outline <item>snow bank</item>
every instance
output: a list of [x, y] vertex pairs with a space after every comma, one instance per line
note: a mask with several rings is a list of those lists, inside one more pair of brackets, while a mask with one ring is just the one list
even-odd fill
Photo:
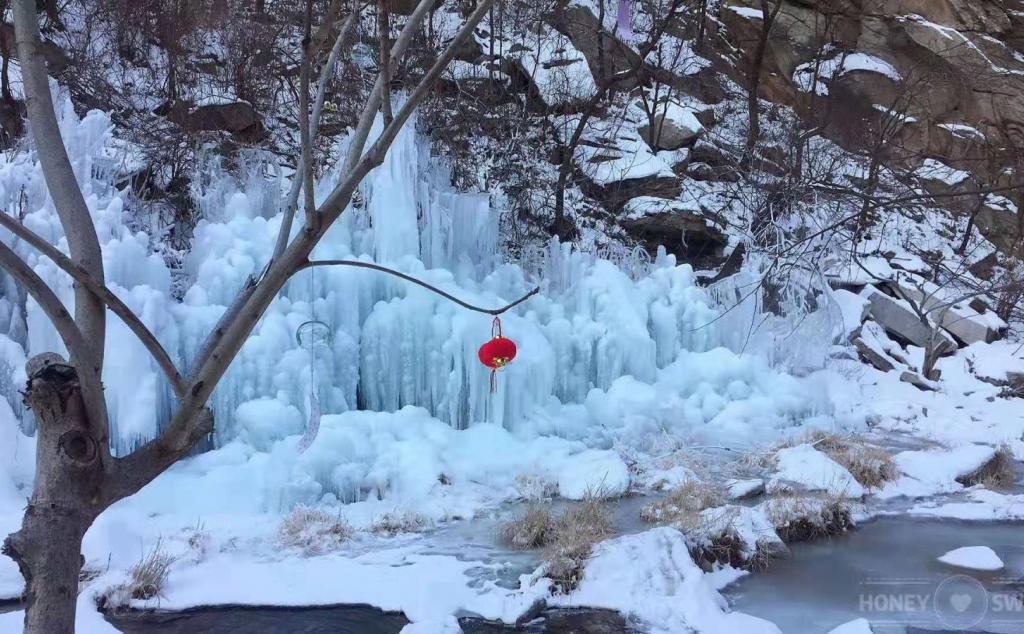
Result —
[[596, 547], [577, 590], [566, 596], [556, 596], [548, 600], [548, 604], [577, 607], [583, 606], [613, 609], [639, 619], [653, 633], [678, 632], [684, 626], [695, 632], [730, 634], [737, 632], [754, 633], [777, 633], [779, 629], [767, 621], [741, 613], [729, 611], [727, 601], [712, 584], [712, 578], [705, 575], [690, 557], [685, 537], [677, 530], [670, 528], [659, 528], [603, 542]]
[[862, 485], [852, 476], [849, 471], [826, 455], [807, 443], [778, 450], [777, 455], [777, 469], [766, 487], [769, 492], [781, 491], [794, 488], [815, 491], [825, 491], [831, 495], [839, 497], [861, 498], [866, 492]]

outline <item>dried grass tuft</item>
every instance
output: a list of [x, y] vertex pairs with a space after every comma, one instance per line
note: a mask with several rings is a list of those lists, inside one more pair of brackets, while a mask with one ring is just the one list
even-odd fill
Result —
[[1008, 444], [1003, 444], [997, 450], [992, 459], [975, 472], [956, 479], [965, 486], [973, 486], [979, 484], [989, 489], [1009, 489], [1014, 485], [1017, 477], [1012, 450]]
[[853, 528], [852, 511], [849, 505], [839, 497], [826, 495], [797, 494], [775, 497], [763, 503], [762, 509], [783, 542], [790, 543], [815, 540], [842, 533]]
[[879, 488], [887, 482], [898, 478], [899, 472], [890, 454], [883, 449], [869, 443], [858, 435], [842, 436], [827, 432], [819, 431], [811, 434], [806, 440], [848, 470], [859, 483], [868, 488]]
[[605, 496], [599, 491], [588, 491], [586, 496], [580, 501], [567, 508], [557, 516], [553, 515], [549, 506], [537, 504], [529, 506], [523, 514], [501, 525], [498, 532], [501, 541], [515, 548], [524, 549], [544, 548], [543, 558], [546, 576], [552, 580], [558, 591], [568, 593], [577, 587], [595, 544], [614, 535], [614, 527]]
[[306, 557], [320, 555], [337, 550], [352, 537], [354, 532], [350, 525], [339, 515], [331, 515], [320, 509], [297, 505], [281, 522], [278, 532], [278, 539], [283, 547], [299, 549]]
[[553, 540], [556, 530], [556, 522], [548, 507], [538, 504], [531, 504], [522, 515], [502, 524], [499, 528], [499, 538], [503, 543], [517, 549], [532, 549], [545, 547]]
[[675, 524], [690, 521], [694, 515], [706, 509], [723, 505], [727, 497], [724, 490], [716, 484], [706, 481], [689, 480], [680, 486], [674, 489], [664, 498], [643, 507], [640, 512], [641, 519], [647, 522]]
[[427, 518], [418, 513], [407, 511], [395, 511], [385, 513], [374, 521], [371, 527], [373, 533], [389, 536], [394, 536], [402, 533], [417, 532], [421, 531], [429, 527], [430, 523]]

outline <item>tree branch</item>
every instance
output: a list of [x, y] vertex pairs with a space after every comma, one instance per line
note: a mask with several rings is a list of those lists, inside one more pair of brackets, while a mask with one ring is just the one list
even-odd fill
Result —
[[537, 287], [508, 305], [494, 309], [483, 308], [466, 302], [432, 285], [417, 278], [397, 270], [373, 263], [355, 260], [315, 260], [305, 263], [301, 269], [326, 266], [347, 266], [370, 269], [383, 272], [400, 278], [420, 286], [453, 302], [467, 309], [485, 314], [496, 315], [502, 314], [522, 303], [539, 292], [541, 288]]
[[[311, 141], [318, 137], [319, 130], [326, 91], [334, 72], [341, 50], [350, 40], [362, 10], [362, 6], [357, 6], [345, 21], [334, 44], [327, 60], [322, 68], [315, 101], [310, 121], [310, 135]], [[304, 182], [305, 163], [301, 155], [284, 207], [284, 214], [272, 258], [280, 257], [287, 246], [300, 193]]]
[[185, 384], [169, 355], [152, 333], [123, 301], [107, 287], [99, 284], [83, 269], [45, 240], [9, 215], [0, 213], [0, 224], [50, 259], [53, 263], [96, 296], [116, 315], [124, 322], [151, 354], [164, 373], [176, 395], [180, 398], [184, 394]]
[[389, 125], [393, 119], [391, 92], [391, 76], [390, 41], [390, 26], [389, 13], [383, 0], [379, 6], [379, 23], [380, 53], [380, 73], [382, 80], [382, 106], [381, 110], [384, 124]]
[[[372, 125], [381, 103], [384, 89], [383, 75], [380, 72], [368, 98], [352, 137], [344, 168], [345, 173], [351, 173], [355, 171], [362, 155]], [[417, 29], [433, 5], [436, 0], [421, 0], [411, 15], [391, 48], [391, 59], [400, 59], [404, 53]], [[485, 0], [488, 7], [492, 4], [494, 0]], [[452, 41], [460, 41], [459, 35]], [[473, 26], [479, 22], [479, 18]]]
[[299, 114], [300, 141], [303, 170], [303, 188], [305, 192], [305, 226], [307, 231], [315, 231], [318, 223], [318, 218], [315, 205], [312, 157], [312, 141], [310, 127], [309, 96], [309, 89], [313, 50], [313, 45], [311, 40], [312, 18], [312, 8], [313, 0], [307, 0], [307, 4], [305, 24], [305, 34], [302, 47], [303, 51], [300, 73]]
[[[474, 30], [495, 0], [480, 0], [477, 7], [407, 100], [402, 109], [365, 156], [360, 157], [361, 149], [355, 152], [357, 161], [318, 209], [320, 224], [315, 232], [301, 232], [277, 259], [272, 260], [261, 280], [253, 287], [242, 290], [249, 296], [238, 303], [237, 313], [231, 320], [224, 322], [224, 330], [211, 344], [210, 350], [199, 365], [194, 365], [187, 392], [171, 420], [160, 436], [119, 462], [118, 483], [110, 485], [118, 488], [122, 497], [136, 491], [162, 472], [162, 460], [146, 459], [147, 455], [163, 456], [181, 454], [187, 444], [193, 446], [204, 434], [205, 425], [212, 425], [206, 403], [227, 369], [266, 310], [289, 279], [306, 265], [311, 252], [346, 208], [360, 182], [375, 167], [381, 164], [388, 148], [403, 125], [454, 56], [456, 51]], [[408, 21], [391, 53], [404, 51], [417, 25], [421, 22], [433, 0], [423, 0]], [[371, 124], [379, 104], [366, 103], [363, 114], [369, 113]]]
[[109, 467], [111, 463], [108, 437], [109, 433], [108, 416], [97, 361], [92, 357], [93, 349], [86, 340], [84, 334], [56, 295], [36, 273], [9, 247], [0, 241], [0, 266], [19, 282], [38, 304], [54, 326], [68, 351], [70, 364], [78, 370], [84, 404], [99, 447], [104, 466]]
[[[54, 111], [39, 33], [35, 0], [14, 0], [13, 9], [18, 52], [26, 98], [26, 105], [39, 160], [49, 192], [67, 239], [72, 260], [101, 285], [105, 283], [101, 250], [95, 229], [63, 143], [58, 122]], [[97, 366], [91, 369], [98, 373], [103, 361], [105, 338], [105, 308], [101, 300], [85, 288], [78, 286], [75, 290], [75, 319], [92, 354], [88, 356]]]

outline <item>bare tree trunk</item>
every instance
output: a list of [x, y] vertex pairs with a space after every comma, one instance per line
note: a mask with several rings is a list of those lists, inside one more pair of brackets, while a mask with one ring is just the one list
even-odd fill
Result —
[[30, 360], [26, 368], [29, 379], [24, 399], [37, 418], [37, 469], [33, 492], [24, 516], [22, 528], [5, 539], [2, 551], [16, 561], [26, 582], [25, 634], [73, 634], [79, 575], [82, 567], [81, 542], [86, 530], [96, 515], [103, 475], [99, 448], [100, 442], [88, 420], [76, 371], [57, 355], [47, 352]]
[[748, 90], [748, 132], [745, 151], [743, 159], [744, 165], [749, 166], [752, 160], [754, 151], [760, 139], [759, 91], [764, 61], [771, 32], [774, 22], [782, 5], [781, 0], [777, 1], [773, 9], [770, 5], [769, 0], [761, 0], [762, 18], [762, 25], [751, 66]]

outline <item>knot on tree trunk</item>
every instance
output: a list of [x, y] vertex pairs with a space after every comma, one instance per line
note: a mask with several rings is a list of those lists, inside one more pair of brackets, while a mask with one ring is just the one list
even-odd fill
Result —
[[67, 466], [79, 469], [93, 468], [100, 460], [100, 440], [95, 437], [84, 407], [78, 373], [75, 367], [67, 363], [60, 355], [50, 352], [31, 357], [26, 364], [27, 383], [23, 395], [25, 403], [35, 414], [39, 428], [37, 444], [37, 462], [45, 463], [45, 457], [52, 456]]
[[58, 406], [60, 414], [66, 412], [69, 400], [73, 394], [80, 394], [77, 370], [57, 354], [50, 351], [33, 357], [26, 362], [27, 385], [23, 394], [25, 404], [38, 416], [44, 415], [37, 408]]

